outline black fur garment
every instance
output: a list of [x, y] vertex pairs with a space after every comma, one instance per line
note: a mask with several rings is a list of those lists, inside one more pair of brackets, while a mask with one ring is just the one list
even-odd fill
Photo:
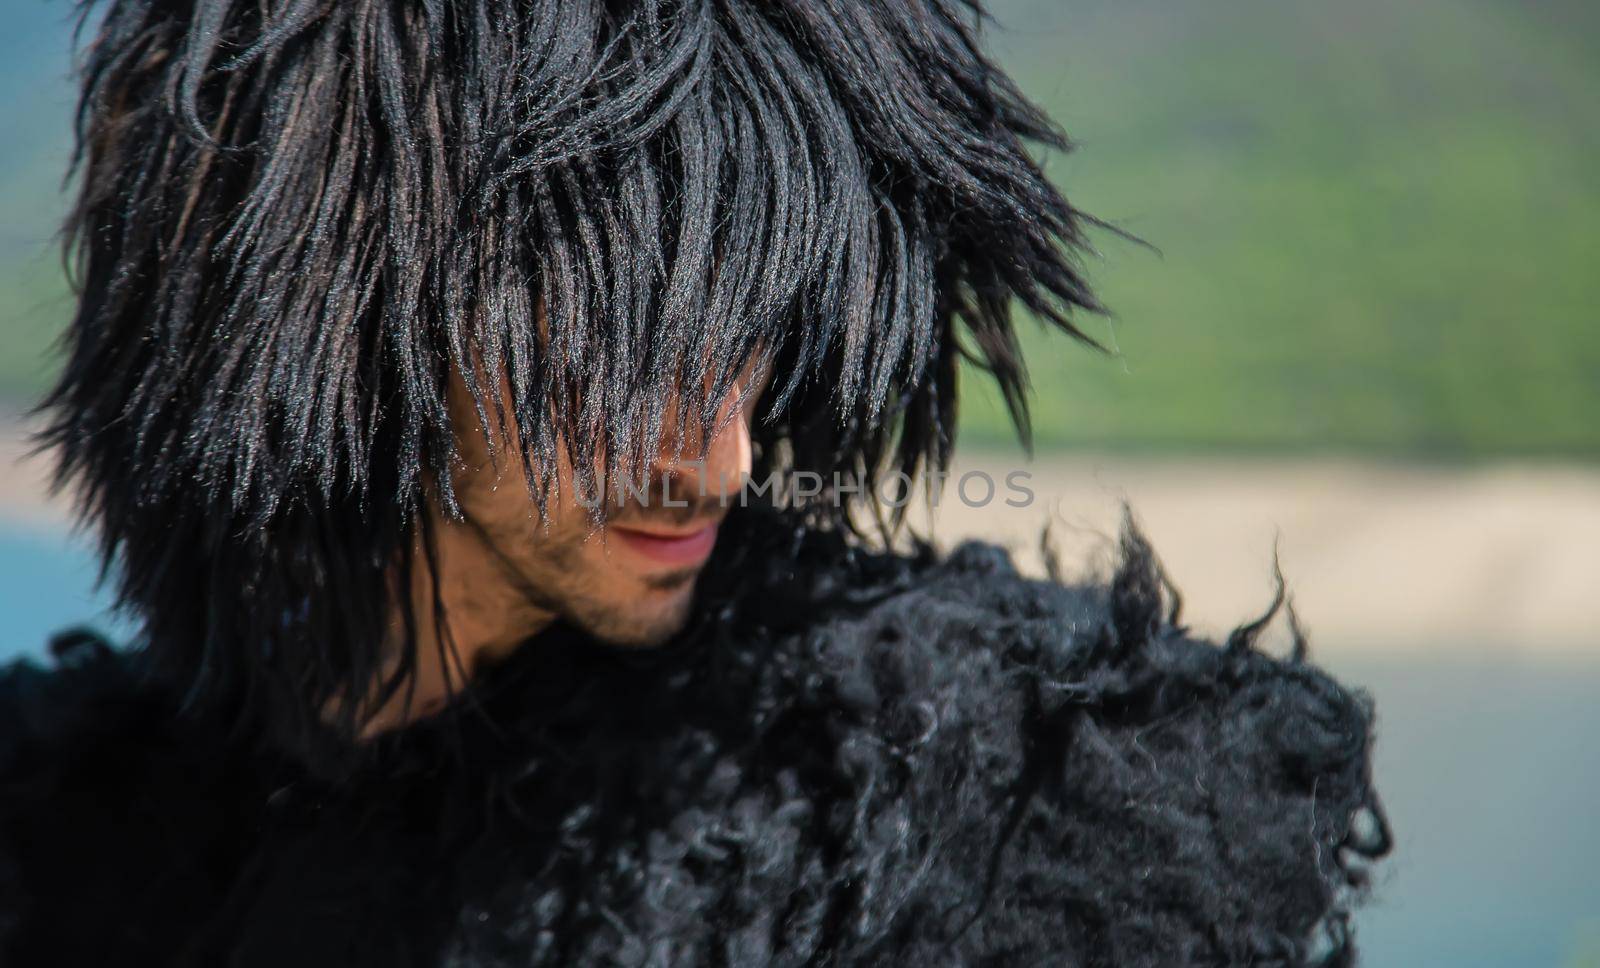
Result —
[[0, 947], [4, 965], [352, 966], [699, 965], [1284, 965], [1353, 962], [1348, 909], [1361, 895], [1364, 862], [1388, 849], [1387, 827], [1369, 781], [1370, 705], [1297, 657], [1278, 660], [1252, 648], [1253, 626], [1218, 648], [1171, 626], [1150, 550], [1130, 531], [1120, 572], [1109, 587], [1069, 587], [1020, 577], [1002, 551], [972, 543], [943, 559], [848, 552], [840, 538], [749, 514], [731, 519], [695, 626], [666, 650], [621, 655], [558, 629], [532, 641], [443, 716], [376, 742], [353, 775], [338, 779], [176, 715], [174, 700], [139, 678], [137, 660], [84, 641], [59, 649], [59, 670], [19, 664], [0, 676]]

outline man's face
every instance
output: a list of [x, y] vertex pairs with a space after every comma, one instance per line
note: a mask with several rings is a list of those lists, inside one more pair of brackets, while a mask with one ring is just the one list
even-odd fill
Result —
[[[559, 494], [548, 502], [543, 522], [529, 493], [516, 450], [506, 446], [494, 462], [463, 387], [451, 405], [458, 428], [473, 428], [457, 435], [464, 467], [455, 484], [467, 526], [481, 546], [481, 558], [473, 566], [485, 582], [506, 583], [540, 610], [563, 619], [603, 641], [621, 645], [654, 645], [678, 631], [687, 620], [696, 578], [716, 544], [718, 528], [750, 472], [752, 456], [750, 425], [767, 376], [750, 368], [723, 402], [702, 462], [697, 459], [703, 443], [698, 434], [684, 441], [665, 441], [646, 479], [606, 484], [604, 523], [597, 527], [592, 509], [600, 495], [577, 493], [571, 463], [563, 456], [558, 470]], [[502, 436], [516, 446], [514, 433]], [[676, 416], [669, 407], [668, 427]]]

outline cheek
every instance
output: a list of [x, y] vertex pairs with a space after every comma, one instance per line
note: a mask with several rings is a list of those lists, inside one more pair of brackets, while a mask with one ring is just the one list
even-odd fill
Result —
[[613, 549], [608, 547], [604, 531], [593, 532], [585, 517], [581, 522], [573, 522], [576, 526], [570, 530], [563, 530], [560, 539], [551, 542], [560, 549], [555, 555], [566, 570], [565, 578], [570, 581], [580, 581], [598, 591], [604, 590], [627, 572]]
[[456, 493], [458, 501], [466, 517], [479, 525], [499, 542], [525, 543], [535, 534], [539, 526], [534, 503], [521, 479], [506, 480], [502, 474], [499, 480], [488, 470], [481, 475], [458, 483]]

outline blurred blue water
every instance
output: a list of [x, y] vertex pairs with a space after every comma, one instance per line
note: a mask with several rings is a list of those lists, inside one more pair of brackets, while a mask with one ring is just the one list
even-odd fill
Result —
[[1367, 966], [1493, 968], [1600, 967], [1600, 681], [1600, 662], [1546, 658], [1533, 659], [1489, 651], [1418, 650], [1413, 647], [1383, 656], [1342, 656], [1324, 647], [1323, 658], [1344, 681], [1364, 685], [1376, 698], [1379, 721], [1375, 771], [1396, 835], [1396, 851], [1379, 876], [1373, 901], [1356, 919]]
[[[1366, 964], [1378, 968], [1429, 966], [1460, 968], [1594, 967], [1600, 964], [1600, 828], [1600, 663], [1546, 658], [1535, 660], [1483, 648], [1464, 650], [1399, 645], [1387, 654], [1369, 647], [1354, 655], [1323, 642], [1320, 655], [1344, 680], [1367, 687], [1377, 700], [1381, 726], [1376, 768], [1397, 838], [1398, 853], [1382, 870], [1373, 902], [1356, 919]], [[84, 546], [57, 533], [0, 529], [0, 612], [5, 618], [0, 660], [40, 650], [49, 631], [84, 622], [115, 630], [105, 611], [106, 598], [92, 590], [96, 567]]]
[[128, 626], [109, 612], [110, 595], [95, 587], [98, 572], [95, 558], [87, 541], [43, 528], [19, 528], [13, 525], [0, 525], [0, 663], [19, 655], [41, 655], [50, 634], [72, 626], [87, 625], [119, 639], [127, 636]]

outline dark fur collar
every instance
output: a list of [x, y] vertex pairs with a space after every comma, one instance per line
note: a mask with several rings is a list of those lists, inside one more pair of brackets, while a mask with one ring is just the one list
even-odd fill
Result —
[[1348, 963], [1348, 916], [1363, 882], [1361, 862], [1388, 849], [1382, 812], [1369, 785], [1370, 705], [1297, 657], [1280, 661], [1253, 649], [1248, 626], [1223, 648], [1197, 641], [1165, 619], [1158, 571], [1141, 539], [1129, 534], [1119, 575], [1108, 587], [1071, 587], [1019, 577], [1002, 551], [972, 544], [943, 559], [853, 553], [841, 539], [780, 524], [746, 522], [733, 554], [705, 582], [698, 624], [672, 647], [647, 655], [617, 654], [560, 629], [533, 641], [444, 717], [383, 740], [349, 773], [334, 779], [181, 716], [159, 687], [139, 680], [137, 660], [79, 641], [51, 672], [21, 665], [0, 676], [0, 943], [4, 964], [357, 965], [701, 964], [1118, 965]]

